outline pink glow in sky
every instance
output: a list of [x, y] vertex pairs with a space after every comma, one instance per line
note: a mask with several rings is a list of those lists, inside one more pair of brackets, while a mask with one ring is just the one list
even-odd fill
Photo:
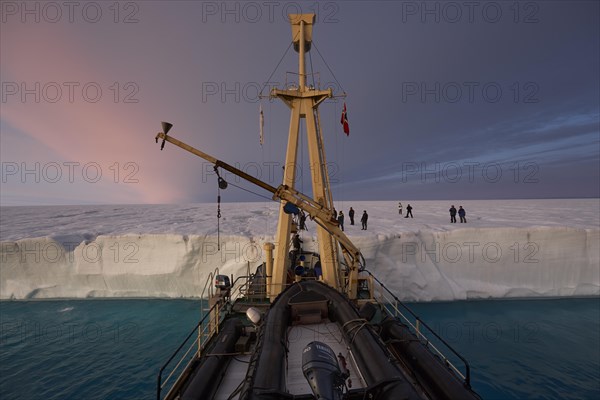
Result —
[[[72, 9], [60, 2], [3, 2], [0, 37], [1, 113], [0, 118], [2, 175], [0, 204], [161, 203], [206, 202], [216, 199], [216, 184], [210, 165], [171, 146], [161, 152], [153, 139], [163, 119], [174, 124], [172, 135], [256, 175], [274, 185], [279, 185], [288, 126], [288, 109], [278, 101], [264, 100], [266, 143], [262, 148], [258, 142], [258, 91], [280, 60], [291, 39], [286, 12], [318, 12], [314, 33], [315, 45], [327, 62], [327, 66], [314, 49], [307, 61], [325, 84], [332, 85], [337, 93], [346, 92], [351, 135], [347, 139], [339, 124], [341, 102], [326, 101], [320, 109], [335, 198], [378, 200], [402, 198], [453, 198], [598, 197], [599, 187], [599, 21], [598, 2], [540, 2], [534, 16], [529, 8], [517, 16], [507, 5], [497, 22], [478, 11], [455, 22], [440, 11], [439, 19], [405, 7], [409, 2], [325, 2], [315, 9], [315, 2], [284, 2], [265, 7], [262, 3], [234, 2], [75, 2]], [[288, 71], [296, 71], [296, 53], [290, 51], [270, 81], [282, 84]], [[298, 188], [310, 193], [306, 149], [300, 156], [306, 172], [299, 177]], [[224, 194], [224, 201], [262, 200], [235, 189]], [[502, 91], [502, 96], [491, 101], [484, 87]], [[494, 181], [493, 172], [501, 171], [501, 179]], [[457, 179], [456, 166], [463, 169]]]

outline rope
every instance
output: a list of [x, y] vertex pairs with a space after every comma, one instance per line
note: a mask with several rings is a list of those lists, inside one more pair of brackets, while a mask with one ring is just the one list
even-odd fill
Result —
[[217, 235], [218, 239], [217, 241], [218, 251], [220, 251], [220, 223], [221, 213], [220, 206], [221, 200], [220, 191], [220, 187], [218, 187], [217, 206]]
[[360, 319], [355, 319], [347, 321], [342, 327], [343, 330], [345, 330], [347, 325], [351, 323], [361, 323], [358, 325], [356, 325], [347, 329], [347, 334], [350, 335], [353, 330], [357, 330], [356, 331], [352, 337], [351, 341], [348, 343], [348, 347], [352, 345], [358, 332], [364, 327], [368, 325], [368, 321], [367, 321], [363, 318], [358, 318]]
[[217, 238], [218, 240], [217, 247], [220, 252], [220, 230], [221, 208], [221, 197], [220, 193], [221, 189], [226, 189], [229, 184], [235, 187], [253, 194], [260, 197], [264, 198], [268, 200], [274, 200], [267, 197], [242, 187], [226, 181], [220, 176], [217, 165], [216, 167], [215, 165], [214, 170], [218, 177], [218, 185], [217, 208]]
[[[263, 144], [261, 144], [260, 149], [261, 147], [262, 167], [266, 166], [265, 165], [265, 154], [264, 137], [264, 116], [263, 118], [262, 122], [263, 126], [259, 128], [263, 130]], [[265, 218], [265, 226], [266, 232], [269, 232], [268, 218]], [[263, 204], [265, 208], [267, 208], [267, 204], [266, 202]], [[270, 111], [270, 101], [269, 103], [269, 113]], [[261, 107], [262, 105], [262, 100], [261, 102]], [[264, 115], [264, 113], [263, 112], [263, 117]]]
[[[272, 148], [273, 144], [271, 140], [269, 140], [268, 143], [269, 144], [267, 156], [269, 157], [271, 162], [273, 159], [273, 152]], [[272, 230], [270, 224], [269, 226], [270, 220], [270, 218], [265, 218], [266, 230], [266, 232], [271, 232]], [[272, 130], [272, 121], [269, 117], [268, 126], [268, 132], [269, 138], [271, 138]], [[273, 102], [269, 102], [269, 116], [271, 115]], [[267, 203], [265, 203], [265, 208], [267, 208]], [[275, 179], [274, 177], [273, 175], [273, 179]], [[272, 202], [272, 199], [268, 199], [271, 200]]]
[[[300, 156], [301, 160], [300, 161], [301, 169], [300, 167], [301, 179], [300, 184], [302, 193], [305, 193], [304, 188], [304, 177], [305, 173], [304, 168], [305, 167], [304, 160], [304, 135], [300, 134], [306, 129], [302, 129], [303, 121], [305, 121], [305, 119], [300, 119], [299, 133], [300, 139], [299, 137], [300, 143]], [[309, 167], [308, 172], [310, 172], [310, 168]]]
[[[334, 134], [335, 152], [335, 157], [338, 164], [337, 163], [336, 173], [339, 174], [341, 169], [341, 159], [339, 151], [338, 138], [338, 134]], [[336, 108], [336, 113], [334, 113], [334, 118], [333, 116], [334, 123], [336, 120], [336, 115], [340, 115], [337, 111], [337, 107], [333, 107]], [[333, 132], [337, 133], [338, 131], [334, 129]], [[343, 209], [343, 204], [340, 204], [342, 208], [340, 209]], [[336, 192], [336, 198], [339, 193]]]
[[261, 97], [264, 89], [270, 81], [277, 69], [285, 57], [290, 48], [293, 44], [293, 39], [286, 50], [273, 71], [261, 89], [259, 93], [259, 97]]
[[332, 75], [334, 79], [339, 86], [343, 93], [344, 92], [345, 94], [345, 91], [333, 72], [333, 71], [329, 66], [325, 59], [320, 52], [317, 47], [314, 40], [312, 41], [312, 45], [315, 49], [325, 64], [327, 68]]
[[263, 195], [257, 193], [250, 190], [234, 184], [230, 182], [227, 182], [228, 184], [237, 188], [245, 191], [250, 193], [268, 200], [274, 201], [273, 199]]
[[312, 53], [310, 52], [308, 52], [309, 58], [310, 71], [312, 79], [312, 86], [316, 88], [317, 87], [315, 84], [315, 76], [313, 68], [312, 59]]

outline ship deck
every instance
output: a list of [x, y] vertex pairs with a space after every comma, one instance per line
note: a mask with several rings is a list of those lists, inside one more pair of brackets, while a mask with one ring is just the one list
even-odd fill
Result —
[[[341, 354], [346, 360], [350, 376], [346, 383], [353, 388], [361, 388], [365, 385], [350, 351], [347, 347], [338, 324], [327, 320], [316, 324], [295, 325], [288, 328], [288, 366], [286, 376], [286, 383], [290, 394], [296, 395], [311, 394], [312, 392], [309, 385], [302, 372], [302, 354], [305, 347], [312, 341], [319, 341], [329, 345], [336, 354]], [[231, 360], [219, 389], [214, 398], [219, 400], [238, 399], [239, 395], [229, 397], [245, 378], [250, 358], [250, 354], [235, 356]]]

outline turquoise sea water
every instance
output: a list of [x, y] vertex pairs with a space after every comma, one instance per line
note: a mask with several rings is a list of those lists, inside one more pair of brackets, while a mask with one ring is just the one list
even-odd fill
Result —
[[[155, 397], [156, 375], [160, 367], [196, 323], [200, 313], [200, 301], [184, 300], [66, 300], [52, 301], [0, 302], [0, 399], [150, 399]], [[432, 327], [436, 329], [471, 362], [473, 388], [486, 399], [600, 399], [600, 298], [584, 299], [490, 301], [411, 304], [412, 308]]]
[[439, 333], [470, 362], [472, 370], [472, 386], [485, 399], [600, 399], [600, 299], [561, 299], [460, 302], [425, 304], [412, 304], [411, 308]]

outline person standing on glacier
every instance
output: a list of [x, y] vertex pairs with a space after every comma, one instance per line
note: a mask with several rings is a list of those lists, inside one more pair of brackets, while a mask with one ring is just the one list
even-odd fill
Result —
[[348, 214], [350, 219], [350, 225], [354, 225], [354, 218], [355, 212], [351, 206]]
[[408, 218], [410, 214], [410, 218], [413, 218], [412, 212], [412, 208], [409, 203], [406, 208], [406, 214], [405, 218]]
[[[456, 217], [457, 211], [454, 205], [453, 204], [449, 210], [451, 219], [451, 223], [456, 223]], [[462, 218], [461, 221], [462, 223]]]
[[465, 223], [467, 222], [466, 217], [466, 212], [461, 205], [460, 207], [459, 205], [458, 215], [459, 213], [460, 221], [461, 223]]

